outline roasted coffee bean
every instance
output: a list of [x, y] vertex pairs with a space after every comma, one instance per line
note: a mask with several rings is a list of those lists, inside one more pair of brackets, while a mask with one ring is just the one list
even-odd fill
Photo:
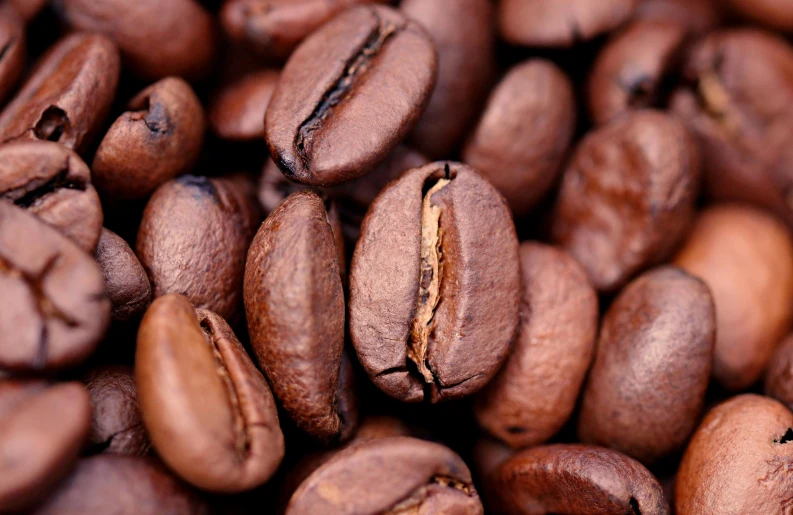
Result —
[[702, 41], [692, 52], [685, 66], [684, 77], [689, 84], [679, 89], [673, 97], [672, 106], [676, 114], [684, 119], [698, 139], [702, 150], [706, 192], [717, 200], [744, 201], [768, 208], [793, 225], [793, 147], [789, 143], [788, 136], [793, 130], [793, 48], [783, 39], [762, 31], [747, 29], [715, 31]]
[[570, 256], [555, 248], [537, 243], [523, 243], [520, 248], [523, 296], [520, 306], [520, 328], [511, 354], [500, 372], [478, 397], [474, 412], [478, 423], [492, 434], [516, 448], [543, 443], [559, 431], [571, 414], [593, 355], [598, 322], [598, 302], [596, 294], [582, 269]]
[[350, 447], [339, 453], [309, 476], [293, 495], [287, 508], [286, 515], [318, 514], [344, 514], [451, 513], [463, 515], [483, 514], [484, 510], [474, 487], [470, 473], [464, 462], [452, 451], [442, 445], [408, 437], [393, 437], [374, 440]]
[[77, 383], [65, 383], [49, 386], [44, 381], [20, 381], [7, 379], [0, 381], [0, 509], [3, 513], [25, 509], [37, 502], [63, 476], [67, 474], [75, 462], [89, 430], [91, 415], [89, 396], [83, 387]]
[[715, 27], [721, 22], [722, 12], [720, 0], [641, 0], [635, 11], [635, 19], [640, 20], [668, 22], [683, 25], [690, 31], [696, 33], [704, 33]]
[[206, 76], [210, 71], [215, 55], [216, 34], [212, 16], [195, 0], [169, 0], [165, 3], [155, 0], [136, 0], [133, 9], [126, 0], [53, 0], [54, 7], [64, 21], [73, 29], [102, 33], [117, 43], [129, 68], [135, 73], [146, 79], [157, 79], [169, 76], [182, 76], [191, 80]]
[[683, 126], [675, 119], [659, 112], [646, 110], [631, 112], [588, 134], [578, 146], [564, 174], [552, 226], [552, 239], [576, 258], [583, 266], [596, 289], [605, 292], [615, 291], [638, 272], [667, 258], [686, 231], [692, 219], [699, 178], [698, 154], [694, 143]]
[[391, 8], [380, 6], [363, 6], [348, 10], [315, 32], [298, 47], [285, 66], [265, 116], [265, 134], [273, 159], [290, 179], [314, 186], [330, 186], [357, 178], [372, 170], [402, 139], [418, 120], [427, 104], [436, 79], [437, 57], [433, 44], [424, 29]]
[[506, 513], [540, 515], [558, 513], [573, 513], [583, 515], [665, 515], [670, 513], [669, 506], [663, 496], [662, 488], [655, 477], [638, 462], [613, 450], [587, 445], [557, 444], [531, 448], [518, 452], [496, 469], [494, 480], [500, 500]]
[[82, 459], [72, 474], [60, 484], [56, 492], [34, 511], [34, 515], [76, 515], [97, 514], [132, 515], [206, 515], [210, 513], [205, 501], [166, 470], [153, 458], [106, 454]]
[[84, 250], [92, 253], [96, 247], [102, 230], [103, 212], [98, 195], [91, 182], [91, 172], [79, 156], [72, 151], [58, 144], [42, 141], [21, 141], [0, 145], [0, 200], [5, 200], [29, 211], [70, 238]]
[[595, 359], [584, 390], [578, 425], [579, 436], [582, 441], [613, 448], [646, 463], [651, 463], [682, 448], [695, 428], [701, 413], [710, 376], [716, 330], [715, 309], [711, 293], [704, 282], [677, 268], [666, 266], [646, 272], [624, 288], [605, 315], [599, 337]]
[[186, 298], [176, 294], [169, 294], [155, 300], [145, 314], [138, 333], [135, 369], [135, 380], [142, 417], [154, 446], [166, 464], [187, 481], [203, 489], [221, 492], [237, 492], [251, 489], [262, 484], [272, 476], [283, 457], [284, 443], [274, 400], [269, 387], [226, 322], [216, 314], [205, 310], [194, 310]]
[[91, 398], [92, 412], [92, 422], [88, 439], [89, 444], [88, 453], [108, 453], [138, 455], [144, 455], [148, 453], [151, 445], [140, 415], [132, 369], [124, 366], [106, 366], [89, 372], [83, 379]]
[[238, 141], [258, 140], [264, 137], [264, 116], [271, 97], [280, 76], [280, 71], [272, 69], [266, 69], [242, 76], [223, 85], [217, 90], [213, 99], [208, 108], [208, 117], [210, 126], [214, 133], [222, 139]]
[[103, 228], [97, 248], [95, 257], [104, 274], [107, 291], [112, 307], [111, 315], [114, 320], [124, 321], [136, 318], [143, 313], [151, 301], [152, 293], [150, 282], [142, 265], [128, 244], [121, 237], [109, 230]]
[[195, 307], [213, 310], [225, 318], [232, 318], [239, 309], [242, 298], [242, 285], [246, 253], [258, 220], [258, 211], [252, 194], [255, 187], [246, 179], [236, 178], [212, 179], [205, 177], [185, 175], [164, 184], [154, 193], [146, 206], [137, 236], [136, 253], [149, 276], [155, 297], [169, 293], [180, 293], [186, 296]]
[[80, 153], [85, 151], [107, 116], [115, 95], [120, 71], [120, 63], [118, 50], [113, 42], [99, 34], [75, 33], [64, 38], [54, 45], [38, 62], [33, 72], [21, 89], [0, 114], [0, 143], [16, 139], [54, 141]]
[[9, 0], [9, 4], [14, 6], [18, 13], [27, 21], [29, 21], [38, 15], [38, 13], [47, 5], [47, 0]]
[[459, 163], [437, 162], [408, 172], [387, 187], [373, 203], [364, 221], [352, 261], [350, 283], [350, 333], [360, 361], [370, 378], [381, 390], [398, 399], [414, 402], [426, 399], [434, 402], [463, 397], [479, 390], [492, 378], [506, 357], [518, 325], [520, 294], [518, 242], [506, 202], [501, 195], [472, 169]]
[[497, 493], [495, 485], [495, 472], [499, 466], [512, 456], [516, 452], [513, 448], [499, 440], [483, 435], [475, 444], [472, 453], [472, 462], [476, 476], [479, 481], [479, 492], [483, 499], [484, 505], [488, 508], [488, 512], [500, 514], [506, 512], [499, 504], [500, 497]]
[[12, 3], [2, 3], [0, 7], [0, 106], [13, 90], [25, 66], [26, 46], [26, 37], [24, 24], [22, 19]]
[[409, 136], [410, 144], [431, 159], [446, 159], [462, 142], [462, 138], [476, 116], [485, 98], [495, 70], [494, 37], [493, 27], [494, 9], [490, 0], [403, 0], [399, 6], [403, 13], [426, 28], [438, 52], [438, 70], [437, 83], [425, 112]]
[[727, 0], [725, 3], [735, 11], [749, 19], [783, 31], [793, 32], [793, 4], [786, 0]]
[[355, 427], [357, 414], [350, 379], [351, 371], [343, 362], [345, 307], [337, 247], [322, 199], [314, 193], [305, 191], [292, 194], [272, 212], [257, 232], [248, 252], [244, 284], [244, 298], [251, 343], [260, 364], [272, 385], [276, 398], [300, 429], [323, 442], [346, 438]]
[[159, 81], [143, 90], [129, 102], [127, 111], [116, 120], [104, 137], [96, 153], [92, 167], [93, 177], [98, 189], [112, 197], [129, 199], [142, 198], [151, 194], [157, 187], [180, 174], [190, 171], [197, 159], [203, 142], [205, 123], [202, 106], [189, 84], [179, 78], [170, 77]]
[[0, 292], [0, 335], [0, 366], [17, 371], [49, 371], [74, 365], [85, 359], [94, 349], [104, 333], [109, 321], [110, 303], [107, 298], [101, 270], [94, 260], [70, 240], [22, 209], [5, 202], [0, 202]]
[[776, 345], [789, 331], [793, 322], [793, 241], [788, 231], [778, 220], [758, 210], [736, 205], [710, 207], [702, 213], [692, 229], [687, 241], [674, 259], [674, 263], [704, 280], [712, 292], [716, 308], [717, 332], [712, 375], [727, 389], [737, 391], [748, 387], [760, 378]]
[[768, 396], [776, 399], [783, 403], [789, 409], [793, 409], [793, 335], [788, 335], [777, 347], [769, 362], [769, 367], [766, 373], [765, 382], [764, 393]]
[[683, 457], [677, 476], [675, 488], [675, 506], [677, 514], [737, 514], [752, 513], [772, 515], [783, 515], [789, 511], [790, 487], [793, 472], [788, 465], [793, 457], [793, 414], [780, 403], [765, 397], [747, 394], [734, 397], [711, 410], [695, 433]]
[[463, 150], [463, 160], [485, 176], [506, 198], [515, 216], [525, 216], [543, 197], [555, 183], [561, 170], [562, 162], [569, 150], [576, 124], [575, 98], [570, 80], [551, 62], [533, 58], [512, 68], [492, 92], [481, 118]]
[[640, 0], [603, 0], [595, 2], [588, 0], [500, 0], [498, 18], [500, 34], [508, 43], [537, 47], [570, 47], [578, 43], [587, 41], [622, 24], [630, 18]]

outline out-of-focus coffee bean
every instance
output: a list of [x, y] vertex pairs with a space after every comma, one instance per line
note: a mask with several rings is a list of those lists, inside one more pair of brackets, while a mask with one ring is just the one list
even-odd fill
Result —
[[776, 29], [789, 32], [793, 32], [793, 4], [785, 0], [726, 0], [726, 4], [736, 12], [745, 17], [751, 21], [755, 21]]
[[13, 6], [25, 21], [29, 21], [38, 15], [38, 14], [47, 4], [47, 0], [9, 0], [9, 4]]
[[12, 3], [2, 3], [0, 7], [0, 106], [13, 90], [25, 66], [26, 48], [26, 40], [25, 27], [22, 19]]
[[636, 9], [635, 19], [640, 20], [668, 22], [683, 25], [690, 31], [694, 33], [703, 33], [717, 26], [722, 20], [722, 2], [718, 0], [641, 0]]
[[788, 335], [776, 348], [769, 362], [769, 366], [765, 376], [764, 393], [768, 396], [778, 400], [784, 404], [789, 409], [793, 409], [793, 335]]
[[209, 125], [215, 134], [223, 139], [237, 141], [247, 141], [260, 139], [264, 137], [264, 117], [273, 92], [280, 77], [280, 70], [266, 69], [245, 75], [220, 86], [216, 92], [208, 108]]
[[112, 305], [112, 319], [122, 321], [133, 319], [142, 314], [151, 302], [152, 294], [150, 282], [142, 265], [128, 244], [118, 235], [107, 229], [103, 229], [97, 248], [95, 257], [104, 275], [108, 296]]

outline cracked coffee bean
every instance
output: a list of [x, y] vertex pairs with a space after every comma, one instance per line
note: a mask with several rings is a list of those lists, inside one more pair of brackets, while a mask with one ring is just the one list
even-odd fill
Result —
[[314, 33], [297, 48], [286, 64], [265, 116], [265, 134], [272, 158], [289, 179], [314, 186], [331, 186], [357, 178], [371, 171], [403, 138], [416, 123], [427, 105], [436, 80], [437, 58], [434, 46], [425, 30], [393, 9], [380, 6], [363, 6], [346, 11]]
[[361, 364], [373, 382], [386, 393], [403, 401], [416, 402], [425, 399], [435, 402], [467, 396], [479, 390], [491, 379], [505, 359], [518, 325], [520, 292], [518, 242], [506, 202], [501, 195], [470, 167], [457, 163], [437, 162], [408, 172], [387, 187], [373, 203], [364, 221], [352, 261], [350, 280], [350, 333]]
[[56, 230], [20, 208], [0, 201], [0, 292], [0, 332], [4, 335], [0, 343], [0, 367], [22, 372], [47, 372], [72, 366], [84, 360], [93, 351], [105, 332], [109, 321], [110, 307], [101, 270], [94, 260], [74, 243]]
[[0, 106], [12, 92], [25, 67], [26, 49], [26, 34], [24, 24], [18, 12], [10, 2], [0, 4]]
[[146, 312], [138, 333], [135, 363], [135, 380], [142, 417], [154, 448], [166, 464], [185, 480], [203, 489], [229, 493], [251, 489], [264, 483], [273, 475], [283, 456], [284, 443], [274, 400], [269, 387], [226, 322], [216, 314], [205, 310], [194, 310], [185, 296], [170, 294], [155, 300]]
[[264, 137], [264, 117], [271, 98], [280, 76], [280, 70], [266, 69], [245, 75], [220, 86], [208, 107], [208, 119], [210, 127], [217, 136], [225, 140], [240, 141], [249, 141], [258, 140]]
[[0, 200], [4, 200], [29, 211], [71, 239], [87, 252], [93, 252], [99, 240], [104, 216], [99, 197], [91, 182], [91, 172], [79, 156], [69, 149], [54, 143], [39, 141], [21, 141], [0, 145]]
[[152, 293], [150, 282], [142, 265], [128, 244], [123, 239], [113, 232], [103, 228], [96, 252], [95, 257], [104, 274], [107, 291], [112, 307], [111, 315], [113, 320], [124, 321], [135, 319], [145, 311], [151, 301]]
[[478, 515], [484, 512], [467, 467], [457, 454], [442, 445], [408, 437], [394, 437], [378, 439], [352, 446], [340, 452], [314, 472], [304, 481], [293, 495], [286, 510], [286, 515], [297, 515], [323, 513], [364, 515], [414, 513], [453, 513], [463, 515]]

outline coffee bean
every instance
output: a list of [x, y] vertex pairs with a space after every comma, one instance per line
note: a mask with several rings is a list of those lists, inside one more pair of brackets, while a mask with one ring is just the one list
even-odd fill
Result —
[[793, 408], [793, 337], [789, 334], [776, 348], [772, 357], [769, 361], [769, 366], [765, 378], [764, 393], [768, 396], [778, 400], [784, 404], [789, 409]]
[[485, 505], [491, 513], [505, 513], [503, 507], [499, 505], [500, 499], [495, 486], [495, 470], [515, 453], [514, 449], [501, 441], [484, 435], [475, 444], [472, 453], [472, 461], [476, 475], [479, 481], [479, 491]]
[[712, 374], [716, 380], [729, 390], [737, 391], [748, 387], [760, 378], [777, 344], [789, 331], [793, 322], [793, 241], [788, 231], [778, 220], [758, 210], [736, 205], [710, 207], [702, 213], [692, 229], [687, 241], [674, 259], [674, 263], [704, 280], [712, 292], [716, 308], [717, 333]]
[[0, 384], [0, 506], [4, 512], [22, 510], [28, 508], [40, 500], [62, 476], [66, 475], [74, 464], [88, 432], [91, 414], [89, 396], [83, 387], [75, 382], [49, 386], [43, 381], [2, 380]]
[[237, 492], [251, 489], [262, 484], [272, 476], [283, 457], [284, 445], [274, 400], [266, 381], [255, 367], [227, 323], [220, 316], [205, 310], [194, 310], [186, 298], [176, 294], [169, 294], [155, 300], [145, 314], [138, 333], [135, 369], [135, 380], [142, 417], [154, 447], [167, 465], [187, 481], [203, 489], [220, 492]]
[[597, 297], [583, 270], [570, 256], [555, 248], [537, 243], [523, 243], [520, 248], [523, 296], [520, 306], [521, 325], [512, 352], [501, 371], [477, 398], [474, 412], [479, 424], [492, 434], [516, 448], [543, 443], [559, 431], [571, 414], [593, 355], [598, 319], [598, 304]]
[[262, 225], [251, 244], [245, 269], [244, 300], [252, 346], [280, 404], [301, 429], [320, 441], [327, 442], [348, 437], [355, 426], [357, 413], [340, 409], [354, 401], [349, 397], [354, 394], [347, 382], [342, 356], [344, 344], [345, 305], [336, 243], [322, 199], [312, 192], [298, 192], [291, 195], [275, 209]]
[[683, 457], [677, 476], [675, 488], [675, 506], [677, 513], [683, 515], [697, 513], [730, 514], [746, 513], [785, 514], [790, 496], [791, 469], [787, 466], [793, 454], [793, 414], [781, 404], [769, 398], [748, 394], [734, 397], [711, 410], [704, 419], [694, 435]]
[[22, 16], [25, 21], [29, 21], [36, 17], [41, 10], [47, 5], [47, 0], [11, 0], [7, 3], [14, 6], [18, 13]]
[[91, 172], [79, 156], [69, 149], [55, 143], [40, 141], [21, 141], [0, 145], [0, 198], [28, 210], [72, 240], [87, 252], [93, 252], [100, 237], [103, 219], [103, 213], [98, 194], [91, 182]]
[[641, 0], [635, 11], [635, 19], [640, 20], [667, 22], [683, 25], [690, 31], [696, 33], [704, 33], [719, 25], [722, 20], [722, 8], [720, 0]]
[[514, 66], [492, 92], [481, 118], [463, 150], [463, 160], [483, 174], [506, 198], [515, 216], [522, 216], [530, 212], [556, 182], [571, 143], [576, 124], [575, 101], [571, 82], [561, 70], [549, 61], [533, 59]]
[[552, 239], [576, 258], [583, 266], [596, 289], [605, 292], [615, 291], [638, 272], [667, 258], [682, 237], [692, 219], [699, 176], [697, 149], [683, 126], [676, 119], [656, 111], [635, 111], [627, 114], [588, 134], [577, 147], [564, 174], [552, 226]]
[[120, 64], [118, 50], [113, 42], [98, 34], [75, 33], [60, 40], [39, 60], [33, 72], [16, 95], [0, 114], [0, 143], [16, 139], [54, 141], [80, 153], [85, 151], [107, 116], [115, 94], [119, 76]]
[[5, 202], [0, 202], [0, 289], [3, 293], [0, 298], [0, 366], [17, 371], [50, 371], [75, 365], [85, 359], [94, 349], [104, 333], [109, 321], [110, 308], [101, 271], [93, 259], [70, 240], [22, 209]]
[[331, 186], [359, 177], [372, 170], [402, 139], [418, 120], [428, 101], [436, 80], [437, 60], [435, 49], [427, 33], [418, 25], [391, 8], [379, 6], [361, 6], [344, 12], [310, 36], [295, 50], [283, 70], [265, 117], [265, 133], [272, 158], [290, 179], [315, 186]]
[[220, 86], [209, 106], [208, 111], [209, 124], [215, 134], [225, 140], [243, 141], [258, 140], [264, 137], [264, 116], [273, 92], [280, 77], [280, 71], [273, 69], [266, 69], [248, 74]]
[[725, 3], [738, 13], [744, 16], [750, 20], [758, 22], [780, 30], [789, 32], [793, 31], [793, 6], [787, 0], [727, 0]]
[[498, 495], [506, 513], [540, 515], [558, 513], [573, 513], [583, 515], [668, 515], [670, 510], [657, 479], [638, 462], [615, 451], [594, 446], [565, 444], [558, 444], [531, 448], [516, 453], [494, 472]]
[[0, 105], [4, 102], [15, 86], [25, 66], [26, 48], [26, 35], [23, 21], [20, 15], [11, 3], [0, 4]]
[[518, 242], [505, 199], [472, 169], [459, 163], [437, 162], [407, 172], [383, 191], [372, 205], [364, 221], [352, 261], [350, 285], [350, 333], [360, 362], [373, 382], [386, 393], [401, 400], [415, 402], [426, 398], [434, 402], [463, 397], [479, 390], [492, 378], [506, 357], [518, 325], [520, 292]]
[[285, 515], [296, 515], [322, 513], [344, 514], [411, 513], [452, 513], [464, 515], [484, 514], [483, 508], [475, 489], [468, 468], [456, 454], [442, 445], [406, 437], [392, 437], [365, 442], [340, 452], [308, 477], [293, 495]]
[[695, 428], [702, 410], [710, 375], [716, 331], [715, 308], [711, 294], [705, 283], [677, 268], [666, 266], [646, 272], [624, 288], [605, 315], [599, 337], [595, 359], [584, 392], [578, 427], [579, 438], [584, 442], [610, 447], [646, 463], [652, 463], [682, 448]]
[[146, 197], [162, 184], [178, 175], [190, 171], [197, 159], [203, 142], [205, 123], [202, 106], [189, 84], [181, 79], [171, 77], [159, 81], [143, 90], [128, 103], [128, 111], [121, 115], [108, 130], [97, 151], [92, 166], [94, 180], [100, 191], [116, 198], [133, 199]]
[[107, 291], [112, 307], [111, 315], [114, 320], [125, 321], [133, 319], [142, 314], [151, 302], [152, 292], [149, 280], [143, 267], [128, 244], [121, 237], [109, 230], [103, 228], [97, 248], [95, 257], [104, 274]]

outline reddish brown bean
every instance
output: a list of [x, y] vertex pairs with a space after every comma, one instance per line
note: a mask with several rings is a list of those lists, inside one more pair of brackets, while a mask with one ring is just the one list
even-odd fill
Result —
[[245, 75], [220, 86], [208, 108], [208, 117], [210, 126], [214, 133], [223, 139], [238, 141], [258, 140], [264, 137], [264, 117], [273, 92], [280, 77], [280, 71], [273, 69], [265, 69]]
[[19, 12], [14, 8], [13, 2], [0, 4], [0, 106], [13, 90], [24, 68], [26, 53], [26, 36], [24, 24]]
[[142, 265], [128, 244], [121, 237], [109, 230], [103, 228], [97, 248], [95, 257], [103, 272], [109, 298], [112, 305], [112, 316], [114, 320], [124, 321], [133, 319], [142, 314], [151, 302], [152, 294], [150, 282]]

